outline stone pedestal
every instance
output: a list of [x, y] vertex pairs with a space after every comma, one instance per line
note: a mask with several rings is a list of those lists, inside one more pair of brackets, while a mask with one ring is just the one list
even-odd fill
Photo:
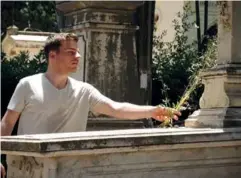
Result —
[[202, 73], [202, 79], [205, 86], [204, 92], [200, 100], [200, 105], [201, 109], [197, 111], [186, 120], [185, 125], [187, 127], [241, 127], [241, 25], [240, 21], [241, 11], [241, 2], [237, 1], [225, 1], [220, 3], [219, 15], [218, 28], [218, 58], [216, 67], [208, 71]]
[[[60, 28], [65, 32], [75, 32], [79, 37], [79, 46], [82, 57], [79, 66], [79, 70], [72, 75], [76, 79], [90, 83], [98, 89], [105, 95], [116, 101], [125, 102], [130, 102], [135, 104], [139, 104], [145, 99], [140, 97], [140, 85], [137, 60], [136, 55], [136, 46], [135, 33], [138, 27], [135, 24], [135, 9], [144, 2], [138, 1], [127, 1], [123, 2], [117, 1], [65, 1], [63, 2], [56, 2], [56, 8], [57, 10]], [[130, 122], [130, 126], [132, 125], [132, 121], [125, 121]], [[143, 123], [139, 121], [138, 124]]]
[[87, 132], [35, 135], [11, 136], [1, 138], [1, 149], [2, 153], [7, 155], [8, 172], [8, 178], [67, 178], [65, 177], [77, 178], [81, 177], [88, 178], [149, 178], [147, 177], [158, 178], [162, 177], [169, 178], [182, 178], [211, 177], [236, 178], [241, 175], [241, 129], [202, 129], [175, 128], [171, 129], [144, 129], [128, 130]]

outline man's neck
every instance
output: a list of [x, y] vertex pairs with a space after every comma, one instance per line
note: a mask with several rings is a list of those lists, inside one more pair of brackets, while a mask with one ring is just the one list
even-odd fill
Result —
[[45, 74], [46, 78], [50, 81], [51, 84], [52, 82], [52, 85], [59, 89], [62, 89], [66, 87], [68, 79], [68, 75], [67, 74], [63, 74], [57, 73], [48, 69]]

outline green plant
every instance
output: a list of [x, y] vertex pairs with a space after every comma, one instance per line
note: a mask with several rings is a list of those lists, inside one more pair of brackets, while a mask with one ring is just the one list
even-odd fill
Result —
[[[157, 87], [153, 87], [155, 91], [155, 89], [160, 92], [159, 98], [155, 104], [163, 103], [163, 106], [175, 108], [178, 110], [181, 110], [183, 105], [187, 103], [191, 104], [194, 109], [198, 108], [199, 99], [201, 95], [203, 86], [200, 81], [199, 72], [204, 69], [214, 66], [216, 57], [216, 38], [209, 40], [207, 49], [201, 56], [198, 52], [196, 40], [190, 43], [188, 40], [188, 36], [187, 32], [196, 23], [188, 21], [193, 12], [191, 12], [189, 4], [184, 7], [184, 14], [178, 13], [178, 18], [173, 21], [175, 32], [175, 36], [173, 41], [169, 42], [165, 42], [163, 38], [165, 37], [166, 31], [163, 32], [161, 36], [154, 36], [153, 64], [152, 66], [153, 80], [154, 84], [158, 83]], [[163, 127], [172, 126], [172, 119], [168, 119], [160, 125]], [[170, 111], [170, 115], [172, 114]]]
[[47, 32], [47, 31], [52, 32], [59, 32], [59, 29], [57, 23], [56, 9], [55, 5], [55, 1], [1, 1], [1, 26], [2, 40], [5, 35], [6, 35], [6, 28], [14, 24], [15, 25], [20, 29], [18, 30], [23, 30], [28, 27], [30, 27], [32, 31], [33, 30], [39, 30]]
[[[175, 106], [173, 106], [174, 109], [179, 110], [180, 110], [183, 105], [186, 101], [188, 101], [191, 96], [191, 95], [198, 87], [202, 87], [200, 72], [204, 71], [215, 66], [217, 57], [216, 55], [217, 45], [217, 40], [215, 39], [210, 39], [208, 43], [207, 51], [201, 56], [199, 57], [202, 59], [201, 68], [197, 71], [192, 74], [189, 84], [186, 89], [184, 93], [180, 99]], [[161, 126], [163, 127], [168, 126], [172, 127], [173, 125], [172, 120], [173, 114], [171, 108], [170, 111], [170, 118], [163, 122]]]
[[1, 69], [1, 81], [2, 97], [1, 101], [2, 103], [1, 107], [2, 115], [5, 113], [7, 105], [17, 84], [21, 78], [38, 73], [43, 72], [45, 71], [47, 67], [47, 63], [44, 57], [44, 55], [43, 51], [39, 51], [41, 52], [32, 59], [30, 59], [29, 54], [26, 52], [22, 52], [18, 55], [12, 58], [9, 59], [8, 60], [2, 52]]

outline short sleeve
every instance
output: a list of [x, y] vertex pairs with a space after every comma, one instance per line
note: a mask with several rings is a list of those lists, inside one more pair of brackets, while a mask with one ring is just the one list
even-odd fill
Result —
[[91, 85], [89, 85], [89, 101], [90, 109], [92, 112], [96, 112], [93, 110], [95, 110], [94, 108], [98, 105], [102, 104], [106, 104], [111, 102], [113, 101], [109, 98], [100, 93], [100, 91], [96, 89], [96, 88]]
[[21, 113], [23, 110], [25, 106], [25, 101], [26, 95], [25, 97], [26, 89], [26, 88], [23, 81], [21, 79], [20, 81], [17, 85], [13, 94], [11, 98], [7, 108], [10, 110], [13, 110]]

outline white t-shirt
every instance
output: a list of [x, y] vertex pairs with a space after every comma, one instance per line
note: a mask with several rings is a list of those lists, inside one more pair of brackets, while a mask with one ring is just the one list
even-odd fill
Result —
[[104, 96], [95, 88], [91, 85], [74, 79], [70, 77], [68, 78], [68, 82], [65, 88], [60, 90], [53, 86], [43, 73], [34, 75], [21, 79], [16, 88], [8, 106], [8, 109], [16, 111], [21, 112], [18, 129], [18, 135], [27, 134], [52, 133], [65, 132], [70, 132], [85, 131], [86, 129], [88, 114], [90, 110], [94, 112], [94, 108], [97, 104], [101, 104], [110, 101], [110, 99]]

